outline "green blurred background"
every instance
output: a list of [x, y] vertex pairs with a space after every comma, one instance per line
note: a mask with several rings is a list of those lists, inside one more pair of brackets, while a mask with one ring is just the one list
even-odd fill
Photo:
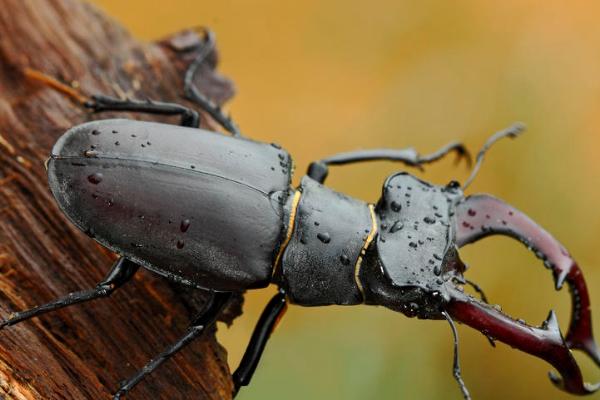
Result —
[[[216, 31], [221, 58], [220, 70], [235, 81], [239, 92], [228, 107], [245, 132], [256, 140], [280, 143], [294, 155], [297, 165], [296, 183], [310, 161], [336, 152], [365, 147], [415, 147], [425, 154], [456, 138], [476, 150], [489, 134], [517, 120], [526, 122], [530, 130], [518, 141], [503, 141], [494, 148], [469, 192], [489, 192], [509, 201], [542, 224], [570, 249], [584, 269], [596, 313], [595, 328], [600, 334], [600, 255], [598, 251], [600, 232], [600, 162], [598, 158], [600, 89], [600, 4], [592, 2], [525, 1], [409, 1], [389, 0], [374, 2], [339, 0], [324, 1], [156, 0], [94, 0], [142, 40], [155, 39], [189, 26], [205, 25]], [[450, 331], [445, 322], [412, 320], [384, 309], [363, 307], [291, 308], [271, 341], [250, 388], [243, 389], [238, 399], [435, 399], [462, 398], [451, 374], [452, 346]], [[550, 274], [517, 242], [493, 237], [461, 251], [463, 259], [472, 267], [467, 276], [483, 286], [492, 302], [502, 304], [504, 310], [533, 324], [540, 324], [551, 308], [556, 310], [564, 332], [570, 315], [567, 291], [555, 292]], [[570, 397], [554, 389], [547, 379], [548, 364], [500, 344], [493, 350], [483, 336], [466, 327], [459, 327], [464, 379], [476, 399], [565, 399]], [[401, 167], [389, 163], [373, 163], [333, 170], [328, 183], [337, 189], [372, 202], [377, 201], [384, 178]], [[229, 363], [237, 365], [257, 317], [274, 288], [247, 294], [244, 314], [229, 330], [221, 325], [219, 335], [229, 352]], [[424, 177], [440, 184], [469, 175], [463, 165], [455, 169], [450, 159], [428, 169]], [[588, 380], [600, 380], [600, 372], [586, 359], [580, 356]]]

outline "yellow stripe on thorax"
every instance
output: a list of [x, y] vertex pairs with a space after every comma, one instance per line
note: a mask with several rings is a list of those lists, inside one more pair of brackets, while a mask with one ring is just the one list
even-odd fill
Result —
[[377, 232], [377, 222], [373, 205], [369, 203], [369, 210], [372, 223], [371, 229], [366, 239], [362, 248], [359, 256], [355, 265], [354, 274], [354, 278], [357, 286], [362, 295], [363, 303], [365, 300], [365, 295], [364, 288], [361, 281], [359, 276], [362, 262], [366, 251], [372, 242]]
[[281, 245], [275, 260], [273, 267], [273, 277], [277, 273], [278, 267], [280, 263], [281, 258], [291, 239], [295, 226], [295, 220], [299, 203], [301, 197], [301, 193], [298, 189], [294, 195], [290, 211], [288, 226], [285, 239]]

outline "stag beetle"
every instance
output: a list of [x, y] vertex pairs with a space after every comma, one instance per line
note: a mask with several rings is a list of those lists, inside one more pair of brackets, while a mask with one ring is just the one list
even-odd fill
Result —
[[[131, 278], [141, 266], [172, 281], [212, 292], [211, 299], [183, 336], [122, 385], [113, 397], [118, 399], [213, 323], [233, 294], [274, 284], [280, 288], [261, 315], [239, 367], [233, 374], [235, 393], [249, 383], [273, 328], [286, 309], [287, 302], [304, 306], [377, 304], [414, 318], [448, 320], [454, 336], [454, 375], [466, 399], [471, 398], [460, 374], [455, 320], [477, 329], [487, 336], [545, 360], [561, 374], [550, 373], [551, 381], [566, 392], [580, 395], [595, 392], [600, 386], [585, 383], [570, 349], [581, 350], [600, 366], [600, 353], [593, 338], [589, 296], [581, 270], [563, 246], [527, 216], [502, 201], [487, 195], [465, 196], [464, 191], [478, 171], [489, 147], [500, 138], [517, 136], [524, 128], [519, 123], [492, 136], [478, 153], [475, 167], [464, 186], [455, 181], [443, 186], [428, 183], [402, 171], [386, 178], [380, 200], [373, 205], [324, 187], [329, 166], [376, 160], [398, 161], [412, 167], [422, 167], [452, 152], [469, 161], [470, 155], [461, 143], [452, 143], [425, 157], [412, 150], [377, 149], [344, 153], [312, 163], [298, 187], [291, 187], [292, 158], [281, 146], [256, 142], [243, 137], [237, 125], [200, 93], [193, 82], [199, 67], [214, 48], [214, 36], [207, 30], [200, 53], [185, 74], [184, 94], [233, 135], [228, 136], [199, 129], [199, 113], [179, 104], [92, 96], [84, 105], [94, 111], [128, 111], [182, 116], [180, 126], [120, 119], [91, 121], [71, 128], [57, 142], [47, 163], [49, 186], [60, 208], [76, 226], [120, 257], [105, 278], [92, 289], [74, 293], [50, 303], [11, 315], [0, 323], [0, 328], [73, 304], [108, 296]], [[458, 248], [490, 235], [505, 235], [525, 243], [553, 273], [556, 289], [568, 283], [572, 300], [572, 317], [567, 336], [563, 338], [553, 311], [540, 328], [515, 320], [490, 305], [463, 292], [465, 266], [460, 260]], [[51, 86], [72, 95], [69, 89], [55, 83]]]

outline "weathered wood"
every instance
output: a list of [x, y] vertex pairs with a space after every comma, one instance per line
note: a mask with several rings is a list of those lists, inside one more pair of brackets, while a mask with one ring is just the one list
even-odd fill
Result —
[[[196, 55], [201, 38], [193, 32], [182, 33], [155, 44], [139, 43], [117, 24], [86, 3], [74, 0], [4, 0], [0, 9], [0, 317], [43, 303], [72, 291], [93, 287], [108, 270], [115, 257], [71, 225], [58, 209], [48, 189], [44, 163], [55, 140], [71, 126], [93, 118], [108, 118], [108, 114], [92, 115], [69, 97], [24, 76], [24, 67], [34, 68], [67, 83], [76, 83], [84, 94], [101, 93], [181, 102], [183, 70]], [[178, 288], [144, 271], [110, 298], [74, 306], [0, 330], [0, 399], [107, 399], [121, 380], [132, 374], [183, 332], [189, 319], [205, 298], [205, 294]], [[133, 390], [128, 399], [230, 398], [232, 387], [224, 349], [216, 342], [213, 330], [203, 339], [192, 344]], [[213, 53], [201, 71], [198, 87], [216, 102], [221, 103], [233, 95], [232, 83], [214, 71], [217, 56]], [[239, 307], [230, 307], [224, 319], [229, 323], [239, 311]], [[158, 117], [121, 114], [125, 117], [150, 120]]]

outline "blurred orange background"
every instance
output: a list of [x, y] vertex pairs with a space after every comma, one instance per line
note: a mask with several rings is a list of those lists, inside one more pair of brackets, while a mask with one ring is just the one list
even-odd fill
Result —
[[[344, 0], [291, 2], [287, 1], [94, 0], [140, 39], [152, 40], [190, 26], [206, 25], [216, 32], [221, 58], [220, 71], [234, 80], [239, 92], [228, 107], [246, 134], [257, 140], [280, 143], [296, 157], [296, 183], [310, 161], [336, 152], [369, 147], [414, 147], [425, 154], [452, 140], [462, 140], [475, 152], [489, 134], [519, 119], [529, 125], [527, 134], [515, 141], [504, 140], [493, 149], [469, 192], [489, 192], [520, 208], [554, 234], [574, 254], [585, 272], [596, 314], [595, 329], [600, 335], [600, 252], [596, 252], [600, 235], [600, 162], [598, 157], [600, 110], [600, 5], [592, 2], [526, 1], [423, 1], [385, 0], [374, 3]], [[272, 338], [251, 385], [240, 392], [239, 399], [460, 399], [460, 392], [452, 377], [452, 338], [446, 322], [412, 320], [383, 308], [363, 307], [291, 308]], [[491, 301], [502, 305], [504, 311], [538, 326], [553, 307], [565, 332], [570, 313], [567, 289], [555, 293], [551, 276], [534, 256], [513, 240], [493, 238], [461, 250], [462, 257], [471, 267], [467, 276], [482, 285]], [[461, 361], [465, 380], [475, 399], [561, 399], [572, 398], [553, 388], [546, 375], [548, 364], [501, 344], [493, 350], [482, 335], [461, 325]], [[378, 199], [384, 177], [402, 167], [387, 162], [332, 169], [328, 185], [373, 203]], [[229, 329], [220, 325], [219, 336], [229, 352], [231, 366], [237, 365], [260, 311], [275, 289], [248, 293], [244, 315]], [[437, 183], [466, 179], [469, 171], [448, 159], [418, 175]], [[578, 356], [588, 380], [600, 380], [600, 372], [587, 359]]]

